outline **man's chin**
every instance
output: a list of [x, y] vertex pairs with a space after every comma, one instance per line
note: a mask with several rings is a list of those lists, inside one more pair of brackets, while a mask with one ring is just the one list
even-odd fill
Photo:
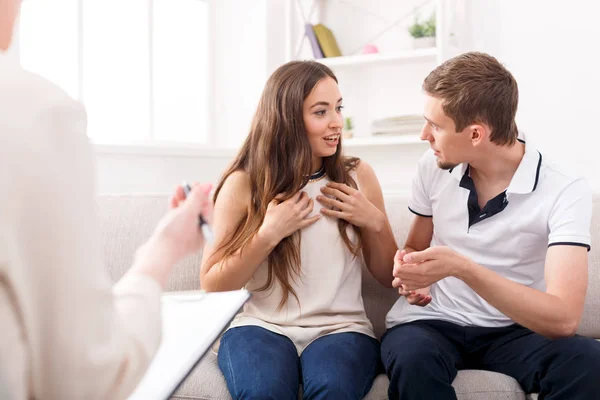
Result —
[[449, 170], [457, 166], [455, 164], [439, 161], [438, 159], [437, 163], [438, 167], [443, 170]]

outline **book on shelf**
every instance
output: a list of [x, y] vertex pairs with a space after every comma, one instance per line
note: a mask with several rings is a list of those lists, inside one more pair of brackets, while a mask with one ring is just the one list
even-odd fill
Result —
[[331, 30], [322, 24], [318, 24], [313, 26], [314, 32], [324, 56], [327, 57], [338, 57], [342, 55], [336, 40]]
[[313, 25], [309, 23], [305, 24], [305, 33], [311, 46], [313, 53], [314, 58], [316, 59], [320, 59], [324, 57], [324, 55], [322, 51], [316, 36]]
[[403, 115], [375, 120], [372, 123], [371, 131], [373, 135], [377, 136], [410, 135], [420, 134], [426, 119], [421, 116], [417, 115]]

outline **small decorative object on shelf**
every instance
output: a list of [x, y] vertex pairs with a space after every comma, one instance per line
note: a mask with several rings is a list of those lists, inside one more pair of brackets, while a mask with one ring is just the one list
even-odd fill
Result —
[[408, 28], [409, 33], [413, 38], [413, 48], [421, 48], [434, 47], [436, 44], [436, 18], [434, 13], [428, 20], [421, 22], [419, 20], [418, 15], [415, 15], [415, 19], [413, 24]]
[[377, 47], [375, 45], [371, 44], [367, 44], [363, 49], [362, 54], [370, 54], [379, 53], [379, 51]]
[[344, 120], [344, 125], [342, 134], [343, 138], [347, 139], [353, 137], [353, 132], [354, 126], [352, 117], [346, 117]]

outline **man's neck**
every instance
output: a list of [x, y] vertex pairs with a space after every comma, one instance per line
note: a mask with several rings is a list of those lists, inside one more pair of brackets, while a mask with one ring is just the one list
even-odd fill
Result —
[[518, 141], [513, 146], [498, 146], [490, 144], [489, 148], [475, 159], [469, 162], [470, 168], [470, 176], [477, 181], [495, 186], [495, 183], [509, 183], [517, 169], [522, 159], [525, 152], [525, 145]]

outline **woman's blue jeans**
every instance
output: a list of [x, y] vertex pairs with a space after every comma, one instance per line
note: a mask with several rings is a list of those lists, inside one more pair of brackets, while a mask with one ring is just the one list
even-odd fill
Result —
[[298, 399], [299, 385], [303, 386], [303, 399], [348, 399], [362, 399], [369, 391], [375, 378], [380, 371], [380, 346], [378, 341], [363, 334], [352, 332], [326, 335], [314, 341], [298, 356], [296, 348], [290, 339], [257, 326], [243, 326], [230, 329], [222, 336], [218, 356], [219, 366], [225, 377], [229, 391], [233, 399]]

